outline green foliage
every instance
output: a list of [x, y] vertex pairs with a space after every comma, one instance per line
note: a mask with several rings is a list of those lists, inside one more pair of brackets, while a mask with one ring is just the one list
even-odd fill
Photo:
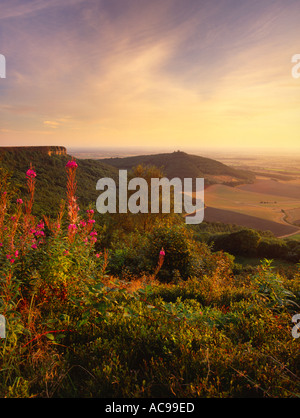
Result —
[[161, 248], [163, 248], [166, 254], [163, 266], [159, 272], [158, 277], [164, 280], [168, 280], [172, 279], [174, 272], [178, 271], [181, 277], [186, 279], [190, 275], [192, 258], [191, 237], [184, 225], [172, 225], [170, 226], [167, 225], [156, 228], [149, 236], [149, 242], [147, 250], [147, 255], [154, 269], [155, 268]]
[[193, 228], [194, 232], [194, 237], [199, 241], [205, 242], [212, 246], [213, 250], [218, 251], [222, 250], [237, 256], [245, 256], [249, 258], [254, 257], [284, 260], [293, 263], [297, 263], [300, 259], [300, 245], [298, 241], [291, 239], [287, 240], [276, 238], [270, 233], [248, 229], [231, 225], [223, 226], [225, 225], [217, 223], [215, 224], [205, 224]]
[[295, 295], [290, 291], [283, 286], [283, 282], [279, 274], [273, 271], [274, 269], [271, 265], [271, 261], [267, 260], [264, 260], [261, 266], [256, 275], [253, 276], [254, 283], [256, 284], [255, 295], [260, 302], [267, 303], [269, 307], [274, 308], [272, 309], [281, 308], [284, 306], [288, 306], [296, 307], [300, 308], [293, 299], [295, 299]]
[[288, 249], [287, 243], [283, 240], [273, 239], [270, 238], [268, 239], [265, 238], [261, 240], [260, 241], [257, 248], [257, 252], [258, 256], [261, 256], [267, 258], [283, 258], [287, 255]]
[[246, 255], [251, 256], [255, 255], [257, 251], [257, 247], [260, 239], [260, 236], [258, 232], [250, 229], [244, 229], [239, 231], [228, 234], [220, 234], [212, 236], [209, 241], [213, 243], [213, 247], [216, 251], [223, 250], [236, 255]]
[[[132, 232], [126, 235], [126, 240], [118, 238], [113, 243], [109, 255], [109, 259], [108, 270], [110, 274], [121, 277], [125, 277], [129, 279], [133, 277], [137, 277], [146, 273], [150, 273], [153, 266], [147, 254], [147, 250], [149, 243], [148, 235], [135, 231], [137, 232]], [[158, 257], [159, 252], [155, 255]]]
[[[235, 272], [236, 265], [231, 254], [221, 251], [211, 251], [208, 245], [194, 241], [191, 229], [180, 223], [165, 220], [146, 233], [137, 228], [126, 235], [123, 228], [112, 233], [109, 229], [95, 227], [93, 213], [89, 211], [71, 223], [68, 213], [64, 223], [58, 224], [59, 217], [42, 222], [14, 201], [8, 202], [13, 193], [5, 193], [9, 183], [2, 177], [0, 181], [0, 312], [7, 319], [7, 338], [0, 340], [0, 397], [135, 397], [172, 397], [176, 398], [213, 397], [300, 397], [299, 372], [300, 365], [299, 344], [291, 335], [291, 316], [299, 312], [300, 282], [299, 266], [287, 275], [272, 268], [271, 262], [266, 261], [257, 269], [241, 274]], [[258, 237], [250, 231], [236, 231], [233, 240], [234, 248], [246, 252], [248, 238], [254, 246]], [[165, 252], [159, 271], [156, 269], [162, 246]], [[110, 242], [109, 253], [102, 247], [104, 242]], [[102, 243], [94, 241], [101, 234]]]
[[[0, 149], [0, 159], [2, 167], [8, 170], [11, 174], [11, 181], [14, 186], [20, 189], [21, 194], [26, 193], [25, 174], [31, 162], [37, 174], [37, 184], [33, 209], [33, 213], [38, 216], [44, 215], [51, 216], [56, 216], [62, 199], [66, 199], [66, 183], [67, 177], [65, 168], [66, 162], [72, 158], [67, 155], [48, 155], [47, 150], [40, 147], [19, 147], [21, 148]], [[78, 174], [77, 195], [81, 209], [84, 210], [92, 203], [96, 202], [98, 195], [95, 186], [99, 178], [106, 177], [117, 178], [117, 170], [114, 168], [101, 163], [95, 160], [82, 160], [78, 169]]]
[[[240, 285], [232, 283], [226, 285], [216, 294], [215, 305], [204, 306], [201, 301], [209, 297], [208, 291], [195, 280], [189, 280], [175, 285], [161, 284], [143, 287], [132, 294], [120, 288], [118, 283], [113, 283], [109, 286], [98, 286], [90, 289], [91, 302], [87, 304], [89, 315], [79, 334], [71, 334], [65, 357], [69, 367], [68, 379], [56, 389], [56, 396], [98, 397], [231, 397], [251, 396], [262, 397], [295, 396], [299, 391], [299, 383], [295, 373], [300, 360], [297, 344], [293, 343], [287, 331], [285, 312], [273, 314], [265, 304], [257, 304], [255, 295], [251, 297], [252, 286], [235, 300], [231, 299]], [[228, 293], [228, 305], [224, 305], [223, 293]]]

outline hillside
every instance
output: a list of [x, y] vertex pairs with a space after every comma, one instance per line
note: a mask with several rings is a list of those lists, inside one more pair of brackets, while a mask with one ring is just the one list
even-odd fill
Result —
[[[300, 301], [300, 282], [299, 265], [292, 266], [280, 261], [275, 270], [269, 259], [275, 257], [298, 264], [300, 251], [298, 243], [278, 241], [246, 229], [208, 235], [208, 242], [196, 241], [189, 228], [170, 216], [147, 231], [135, 228], [122, 234], [123, 225], [127, 227], [127, 218], [118, 217], [117, 229], [104, 228], [98, 236], [94, 212], [79, 211], [78, 228], [74, 223], [74, 212], [69, 212], [66, 222], [49, 224], [40, 221], [40, 216], [32, 216], [30, 223], [21, 202], [12, 201], [12, 205], [6, 204], [11, 188], [1, 188], [0, 245], [0, 398], [93, 398], [98, 399], [137, 398], [139, 405], [142, 399], [192, 399], [209, 398], [300, 397], [298, 328], [296, 323]], [[60, 180], [66, 156], [38, 153], [38, 170], [45, 168], [48, 179]], [[20, 152], [2, 155], [17, 166], [26, 162], [12, 160], [27, 157], [25, 149]], [[243, 265], [241, 260], [250, 256], [265, 260], [261, 263]], [[76, 197], [75, 191], [69, 187], [68, 203], [72, 204]], [[74, 167], [68, 171], [67, 185], [74, 178]], [[98, 248], [98, 238], [101, 243], [110, 241], [110, 247]], [[44, 203], [50, 190], [44, 189]], [[236, 263], [235, 255], [242, 257]]]
[[[37, 214], [53, 215], [57, 213], [61, 200], [66, 198], [66, 193], [65, 186], [67, 177], [65, 168], [66, 162], [72, 158], [64, 147], [48, 147], [0, 147], [0, 166], [8, 170], [11, 175], [11, 183], [19, 189], [23, 196], [26, 191], [26, 172], [31, 163], [37, 173], [35, 203], [32, 211]], [[96, 201], [98, 194], [96, 190], [96, 183], [99, 178], [104, 177], [109, 177], [116, 178], [117, 174], [117, 170], [113, 167], [94, 160], [80, 160], [77, 172], [77, 194], [79, 205], [83, 208]]]
[[[253, 176], [251, 172], [237, 170], [215, 160], [193, 155], [178, 151], [173, 153], [150, 155], [145, 155], [122, 158], [112, 158], [99, 160], [91, 159], [76, 159], [80, 161], [77, 174], [78, 190], [77, 194], [80, 206], [84, 207], [96, 201], [98, 195], [95, 188], [97, 180], [102, 177], [110, 177], [118, 180], [118, 169], [130, 169], [140, 164], [148, 166], [153, 165], [162, 169], [165, 175], [170, 178], [176, 177], [183, 178], [205, 178], [206, 185], [218, 183], [235, 185], [252, 182]], [[0, 147], [0, 166], [10, 171], [12, 184], [20, 189], [21, 193], [25, 193], [25, 174], [31, 162], [37, 174], [37, 183], [35, 203], [33, 210], [35, 214], [53, 215], [60, 203], [61, 199], [65, 199], [65, 184], [66, 178], [65, 163], [73, 157], [68, 154], [66, 148], [61, 146], [43, 146], [33, 147]]]
[[101, 159], [100, 162], [108, 164], [117, 168], [130, 170], [131, 168], [140, 164], [147, 165], [153, 165], [162, 169], [167, 178], [171, 178], [178, 177], [182, 179], [185, 178], [204, 178], [206, 185], [218, 183], [234, 185], [235, 184], [246, 183], [251, 182], [254, 178], [254, 174], [250, 172], [234, 169], [218, 161], [212, 159], [185, 153], [186, 152], [176, 151], [178, 152], [149, 155], [134, 156], [130, 157]]
[[12, 147], [1, 147], [0, 150], [1, 153], [9, 152], [14, 153], [18, 153], [21, 151], [25, 151], [28, 153], [40, 153], [44, 155], [50, 155], [48, 156], [55, 155], [67, 155], [67, 151], [65, 147], [61, 146], [32, 146], [20, 147], [16, 147], [10, 146]]

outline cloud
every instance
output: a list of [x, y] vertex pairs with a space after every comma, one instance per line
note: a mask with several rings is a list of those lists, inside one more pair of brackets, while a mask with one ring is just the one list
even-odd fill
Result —
[[[33, 13], [36, 13], [47, 9], [54, 8], [61, 6], [62, 2], [59, 0], [51, 0], [50, 2], [46, 0], [31, 0], [24, 2], [24, 0], [1, 0], [1, 11], [0, 20], [12, 18], [17, 18], [24, 17]], [[63, 5], [66, 6], [72, 6], [85, 0], [64, 0]]]
[[62, 127], [71, 122], [70, 119], [71, 118], [60, 118], [56, 120], [46, 120], [42, 123], [48, 127], [55, 129], [61, 127]]
[[288, 0], [283, 7], [281, 1], [243, 2], [232, 0], [188, 0], [184, 2], [177, 0], [101, 0], [31, 1], [3, 0], [1, 11], [3, 42], [7, 59], [7, 79], [0, 85], [2, 100], [0, 116], [5, 122], [5, 129], [28, 132], [50, 132], [62, 141], [80, 141], [84, 135], [92, 142], [101, 137], [110, 138], [114, 141], [132, 141], [167, 138], [194, 138], [206, 135], [219, 141], [214, 124], [219, 123], [225, 133], [234, 120], [239, 126], [250, 120], [254, 123], [262, 116], [277, 115], [283, 106], [293, 112], [299, 107], [295, 94], [296, 89], [290, 78], [290, 57], [299, 51], [295, 50], [300, 33], [296, 19], [299, 3]]

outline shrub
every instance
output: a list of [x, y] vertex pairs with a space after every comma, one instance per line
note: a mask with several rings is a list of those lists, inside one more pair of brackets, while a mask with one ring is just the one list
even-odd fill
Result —
[[257, 252], [258, 256], [271, 259], [276, 258], [283, 258], [281, 259], [287, 258], [288, 252], [288, 248], [287, 243], [283, 240], [281, 240], [273, 238], [264, 238], [260, 240], [260, 241], [257, 248]]
[[239, 255], [244, 255], [251, 256], [256, 255], [257, 247], [260, 239], [260, 235], [255, 231], [250, 229], [242, 230], [228, 234], [218, 234], [211, 237], [209, 242], [213, 244], [213, 249], [216, 251], [223, 250], [232, 254]]
[[158, 279], [165, 280], [171, 280], [175, 271], [178, 271], [181, 277], [185, 279], [188, 277], [191, 271], [192, 261], [192, 245], [191, 236], [187, 229], [182, 225], [169, 225], [157, 227], [153, 232], [149, 233], [149, 242], [148, 247], [146, 250], [146, 256], [150, 261], [152, 268], [156, 268], [158, 254], [159, 254], [162, 247], [164, 249], [165, 253], [164, 263], [157, 277]]

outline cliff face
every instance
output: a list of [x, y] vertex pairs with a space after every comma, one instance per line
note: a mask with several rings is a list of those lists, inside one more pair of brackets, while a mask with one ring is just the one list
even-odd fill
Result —
[[67, 155], [67, 151], [65, 147], [59, 146], [50, 146], [52, 147], [48, 147], [48, 151], [47, 152], [49, 156], [54, 155]]
[[25, 147], [19, 146], [21, 147], [0, 147], [0, 152], [4, 152], [9, 151], [9, 152], [28, 151], [44, 153], [48, 154], [49, 156], [54, 155], [67, 155], [67, 151], [65, 147], [61, 146], [23, 146]]

